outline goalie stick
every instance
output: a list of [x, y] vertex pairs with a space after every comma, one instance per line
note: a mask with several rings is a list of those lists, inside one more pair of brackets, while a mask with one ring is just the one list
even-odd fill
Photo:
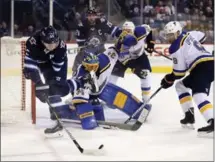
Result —
[[[132, 126], [131, 130], [135, 131], [138, 130], [146, 119], [147, 115], [148, 114], [144, 113], [144, 111], [142, 111], [138, 119]], [[143, 110], [143, 109], [148, 102], [162, 89], [162, 86], [158, 88], [150, 97], [146, 102], [145, 100], [145, 103], [141, 105], [139, 109], [131, 116], [124, 122], [125, 124], [129, 122], [134, 116], [142, 110]]]
[[102, 144], [97, 148], [99, 149], [85, 149], [82, 147], [80, 145], [70, 131], [64, 126], [62, 121], [58, 118], [58, 116], [55, 111], [53, 107], [51, 105], [48, 99], [45, 101], [47, 102], [49, 106], [52, 110], [57, 120], [58, 124], [60, 124], [62, 127], [66, 132], [75, 145], [82, 154], [96, 155], [101, 153], [102, 150], [101, 149], [105, 146]]

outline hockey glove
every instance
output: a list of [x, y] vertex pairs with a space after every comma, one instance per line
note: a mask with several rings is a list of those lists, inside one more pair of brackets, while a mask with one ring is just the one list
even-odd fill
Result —
[[80, 79], [82, 83], [82, 87], [84, 87], [90, 89], [92, 93], [93, 92], [94, 93], [98, 91], [98, 85], [97, 81], [98, 83], [97, 78], [95, 72], [92, 71], [88, 73], [82, 77], [80, 77]]
[[49, 93], [49, 85], [41, 83], [37, 83], [36, 86], [36, 96], [41, 102], [46, 103], [47, 97]]
[[35, 83], [42, 82], [40, 76], [40, 75], [38, 70], [33, 70], [26, 68], [24, 68], [23, 71], [23, 73], [26, 79], [30, 79], [31, 80]]
[[167, 74], [161, 81], [161, 84], [162, 88], [166, 89], [170, 87], [174, 84], [174, 79], [175, 81], [174, 76], [171, 72], [171, 74]]

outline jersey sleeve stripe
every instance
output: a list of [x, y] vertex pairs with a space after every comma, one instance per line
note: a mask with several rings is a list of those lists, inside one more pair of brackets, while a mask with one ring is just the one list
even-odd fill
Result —
[[186, 74], [186, 70], [179, 70], [173, 69], [173, 74], [176, 76], [184, 76]]
[[146, 33], [145, 35], [143, 35], [137, 38], [137, 42], [138, 41], [146, 37]]
[[129, 58], [128, 58], [121, 63], [124, 65], [131, 59]]
[[61, 67], [58, 67], [52, 66], [55, 71], [60, 71]]
[[106, 65], [102, 70], [101, 68], [100, 73], [102, 73], [108, 69], [111, 65], [109, 62], [108, 65]]
[[24, 59], [27, 60], [31, 61], [32, 62], [38, 62], [33, 59], [27, 56], [26, 55]]
[[200, 56], [198, 57], [191, 63], [189, 67], [189, 71], [192, 71], [199, 63], [207, 61], [211, 61], [214, 60], [214, 57], [209, 55], [204, 55], [206, 56]]
[[24, 68], [35, 69], [36, 70], [40, 70], [38, 66], [37, 65], [29, 64], [24, 64]]
[[173, 69], [174, 72], [178, 72], [183, 73], [187, 71], [188, 70], [179, 70]]
[[62, 66], [64, 63], [64, 61], [59, 63], [52, 61], [53, 64], [56, 65]]
[[86, 39], [76, 39], [77, 42], [81, 42], [86, 41]]
[[202, 45], [204, 43], [206, 39], [206, 35], [204, 35], [199, 41]]
[[182, 46], [184, 42], [188, 35], [187, 35], [183, 36], [183, 37], [180, 42], [180, 48]]
[[112, 38], [114, 36], [116, 31], [118, 27], [115, 26], [112, 31], [111, 34]]

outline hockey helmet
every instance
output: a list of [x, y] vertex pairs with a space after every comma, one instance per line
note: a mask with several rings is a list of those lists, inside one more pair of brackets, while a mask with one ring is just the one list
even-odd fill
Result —
[[99, 60], [98, 56], [92, 53], [86, 53], [84, 56], [82, 63], [82, 64], [85, 68], [87, 71], [94, 71], [96, 72], [98, 70], [99, 66]]
[[94, 25], [96, 20], [98, 17], [98, 15], [95, 9], [94, 8], [90, 8], [89, 10], [88, 8], [87, 14], [88, 15], [86, 15], [88, 20], [91, 25]]
[[59, 41], [59, 37], [56, 29], [52, 26], [47, 26], [49, 27], [46, 27], [42, 29], [40, 34], [41, 38], [41, 40], [43, 43], [50, 44], [57, 43]]
[[177, 21], [172, 21], [168, 23], [167, 23], [164, 28], [164, 36], [166, 40], [170, 41], [170, 43], [176, 39], [177, 39], [177, 38], [182, 32], [182, 28], [181, 24]]
[[93, 8], [89, 8], [87, 11], [87, 15], [97, 15], [97, 13], [95, 9]]
[[128, 33], [133, 33], [133, 32], [135, 28], [135, 27], [134, 23], [130, 21], [126, 21], [122, 26], [122, 30], [125, 31], [130, 32]]

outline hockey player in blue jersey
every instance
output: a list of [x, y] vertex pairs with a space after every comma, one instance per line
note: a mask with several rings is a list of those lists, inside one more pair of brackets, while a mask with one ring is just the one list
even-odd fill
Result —
[[[64, 108], [69, 106], [62, 103], [61, 97], [67, 95], [69, 92], [69, 86], [67, 82], [67, 47], [65, 43], [58, 36], [56, 29], [50, 26], [44, 28], [28, 39], [26, 43], [26, 54], [24, 60], [24, 66], [23, 73], [26, 79], [30, 79], [34, 82], [36, 91], [36, 96], [41, 102], [46, 103], [47, 99], [53, 108]], [[44, 78], [44, 82], [41, 78], [42, 74]], [[51, 118], [53, 118], [53, 115], [51, 111]]]
[[[169, 23], [164, 27], [165, 37], [171, 44], [169, 48], [169, 53], [173, 60], [173, 69], [172, 73], [168, 74], [162, 79], [161, 84], [164, 89], [168, 88], [173, 85], [175, 80], [183, 78], [175, 84], [176, 91], [183, 111], [186, 117], [179, 122], [184, 126], [191, 125], [195, 123], [194, 112], [194, 106], [191, 99], [193, 99], [199, 110], [209, 125], [198, 129], [198, 133], [210, 133], [214, 131], [214, 127], [213, 106], [209, 100], [208, 97], [211, 84], [214, 80], [214, 58], [211, 53], [206, 50], [201, 44], [198, 37], [197, 33], [191, 32], [188, 33], [183, 31], [181, 26], [179, 22], [175, 21]], [[185, 76], [188, 71], [189, 75]]]
[[[124, 77], [124, 74], [127, 68], [130, 68], [134, 74], [136, 74], [140, 79], [141, 84], [140, 87], [142, 91], [142, 98], [143, 102], [147, 100], [148, 100], [149, 96], [150, 96], [151, 84], [151, 66], [147, 55], [146, 54], [146, 50], [148, 54], [149, 53], [152, 53], [154, 49], [154, 41], [153, 41], [151, 28], [147, 25], [137, 26], [135, 27], [133, 23], [129, 21], [126, 21], [122, 26], [122, 30], [117, 32], [118, 34], [118, 39], [115, 44], [116, 49], [119, 53], [119, 58], [117, 63], [114, 69], [113, 70], [112, 76], [110, 81], [115, 85], [118, 78], [119, 77]], [[146, 104], [145, 108], [143, 112], [144, 113], [146, 113], [146, 117], [148, 115], [151, 109], [151, 104]], [[143, 121], [140, 122], [144, 122], [145, 118]]]

